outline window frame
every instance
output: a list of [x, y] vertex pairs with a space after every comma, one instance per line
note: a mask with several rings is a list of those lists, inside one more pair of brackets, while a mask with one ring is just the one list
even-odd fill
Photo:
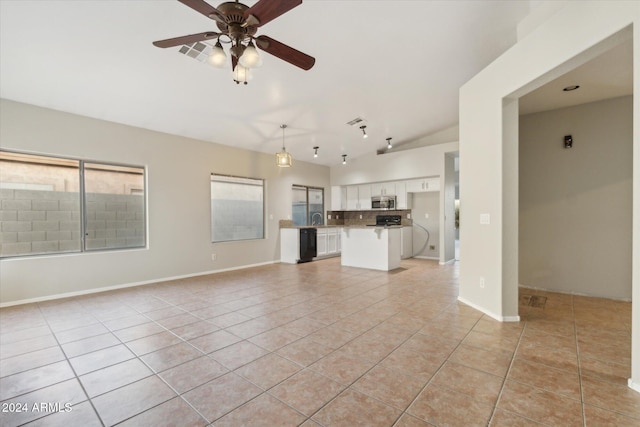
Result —
[[[210, 240], [212, 244], [219, 244], [250, 241], [263, 240], [267, 239], [266, 222], [266, 188], [267, 184], [266, 179], [261, 178], [233, 175], [216, 173], [212, 172], [210, 176]], [[216, 182], [224, 182], [236, 184], [244, 184], [261, 188], [261, 224], [261, 236], [257, 237], [240, 238], [236, 238], [225, 240], [214, 240], [214, 232], [213, 191], [212, 185], [215, 180], [215, 177], [217, 177], [229, 179], [229, 181], [219, 180]], [[255, 181], [257, 184], [245, 183], [239, 182], [242, 180], [251, 181]], [[237, 182], [233, 182], [234, 179], [239, 181]]]
[[[17, 157], [8, 161], [56, 166], [66, 166], [77, 170], [78, 182], [79, 226], [77, 230], [80, 234], [78, 250], [60, 250], [49, 252], [36, 252], [5, 255], [0, 254], [0, 259], [24, 258], [48, 256], [70, 255], [114, 251], [144, 249], [148, 247], [148, 205], [147, 201], [148, 187], [146, 166], [95, 160], [90, 160], [65, 156], [26, 152], [15, 150], [10, 150], [2, 148], [0, 154], [13, 155]], [[141, 170], [143, 190], [139, 195], [142, 199], [143, 216], [142, 221], [143, 237], [141, 245], [87, 248], [88, 225], [87, 210], [87, 200], [85, 188], [85, 164], [97, 166], [104, 166], [107, 171], [109, 167]], [[64, 165], [64, 162], [77, 163], [77, 168], [74, 164]], [[31, 157], [35, 161], [28, 161]], [[51, 159], [51, 163], [44, 162]], [[25, 159], [18, 158], [23, 156]]]
[[[309, 194], [310, 190], [317, 190], [321, 191], [322, 197], [322, 210], [321, 208], [322, 224], [316, 224], [316, 226], [320, 226], [325, 225], [325, 194], [324, 187], [320, 187], [312, 186], [305, 185], [293, 184], [291, 188], [292, 192], [296, 189], [304, 189], [306, 193], [306, 207], [305, 224], [293, 224], [299, 226], [313, 226], [313, 222], [310, 216], [310, 201]], [[294, 219], [293, 210], [293, 202], [291, 205], [292, 213], [291, 218]]]

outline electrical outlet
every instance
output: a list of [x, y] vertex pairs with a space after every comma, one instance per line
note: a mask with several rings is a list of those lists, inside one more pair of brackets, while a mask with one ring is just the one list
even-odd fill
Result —
[[329, 220], [331, 220], [331, 216], [332, 218], [331, 214], [329, 214], [327, 215]]
[[485, 281], [484, 277], [480, 277], [479, 285], [481, 289], [484, 289], [485, 285]]
[[359, 216], [360, 221], [361, 220], [363, 219], [363, 215], [361, 213]]
[[429, 214], [427, 213], [424, 214], [425, 218], [425, 219], [429, 219]]
[[409, 213], [407, 213], [407, 219], [411, 219], [411, 214]]
[[217, 254], [213, 253], [212, 252], [211, 257], [212, 261], [216, 261], [217, 259]]

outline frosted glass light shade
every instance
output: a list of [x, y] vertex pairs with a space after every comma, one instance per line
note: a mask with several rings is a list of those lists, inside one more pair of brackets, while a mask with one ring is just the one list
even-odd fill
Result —
[[213, 66], [219, 68], [223, 68], [226, 64], [227, 56], [224, 51], [219, 41], [212, 50], [211, 54], [209, 55], [208, 62]]
[[262, 64], [262, 59], [254, 45], [252, 43], [247, 46], [239, 59], [239, 64], [246, 68], [259, 68]]
[[233, 71], [233, 78], [236, 82], [241, 83], [245, 83], [245, 84], [252, 79], [252, 75], [249, 69], [245, 67], [240, 64], [238, 64]]
[[276, 160], [277, 166], [282, 167], [291, 167], [292, 165], [292, 158], [291, 154], [286, 151], [284, 146], [282, 151], [278, 153], [276, 153]]

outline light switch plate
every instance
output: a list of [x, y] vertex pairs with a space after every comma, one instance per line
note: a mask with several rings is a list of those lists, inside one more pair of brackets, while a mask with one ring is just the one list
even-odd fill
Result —
[[489, 225], [490, 223], [490, 214], [486, 213], [482, 214], [480, 214], [480, 224], [485, 225]]

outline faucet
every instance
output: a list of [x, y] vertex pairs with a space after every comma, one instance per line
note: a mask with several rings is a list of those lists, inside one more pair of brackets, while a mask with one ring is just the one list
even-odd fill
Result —
[[[323, 217], [321, 213], [319, 212], [315, 212], [312, 216], [312, 226], [314, 225], [319, 225], [322, 221]], [[316, 223], [314, 219], [317, 214], [320, 218], [320, 221], [316, 224]]]

